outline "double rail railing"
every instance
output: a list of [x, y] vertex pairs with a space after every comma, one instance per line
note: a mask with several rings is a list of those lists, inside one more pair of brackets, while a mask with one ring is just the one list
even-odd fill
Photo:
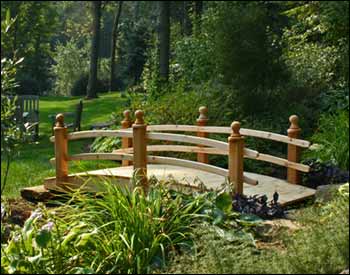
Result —
[[[62, 114], [57, 115], [54, 130], [54, 136], [50, 138], [55, 144], [55, 156], [54, 160], [56, 167], [56, 182], [61, 184], [65, 182], [68, 177], [68, 162], [80, 160], [121, 160], [123, 166], [133, 165], [136, 178], [143, 186], [146, 191], [148, 187], [147, 174], [147, 163], [153, 163], [173, 165], [192, 168], [209, 172], [227, 177], [233, 184], [236, 193], [243, 193], [243, 182], [254, 185], [259, 183], [245, 175], [243, 170], [245, 158], [269, 162], [287, 168], [287, 181], [294, 184], [300, 183], [300, 172], [309, 172], [310, 167], [300, 163], [300, 148], [310, 148], [310, 142], [298, 138], [301, 131], [298, 124], [298, 116], [292, 115], [289, 119], [291, 124], [287, 132], [288, 136], [263, 131], [241, 128], [239, 122], [235, 121], [228, 127], [206, 126], [208, 121], [206, 107], [201, 107], [199, 111], [200, 115], [197, 121], [197, 125], [146, 125], [144, 121], [144, 113], [140, 110], [135, 112], [136, 121], [132, 123], [129, 110], [124, 111], [124, 118], [121, 130], [93, 130], [68, 133], [64, 123], [64, 118]], [[68, 155], [68, 141], [86, 138], [94, 138], [97, 137], [109, 137], [122, 138], [122, 148], [109, 153], [85, 153], [73, 155]], [[259, 152], [245, 147], [244, 136], [248, 136], [288, 143], [288, 157], [285, 159]], [[176, 158], [147, 155], [147, 152], [182, 152], [197, 153], [197, 161], [193, 161]], [[209, 154], [228, 155], [228, 169], [226, 169], [210, 165], [208, 159]], [[148, 145], [148, 140], [153, 140], [184, 143], [196, 145], [192, 146], [171, 144], [163, 145]], [[209, 133], [229, 134], [228, 142], [219, 141], [208, 137]], [[171, 132], [196, 132], [197, 136], [183, 134], [163, 133], [164, 131]]]

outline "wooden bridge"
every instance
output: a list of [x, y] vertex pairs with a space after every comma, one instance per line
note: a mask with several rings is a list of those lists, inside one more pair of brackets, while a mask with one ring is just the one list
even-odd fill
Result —
[[[315, 190], [300, 185], [300, 172], [309, 172], [310, 167], [299, 162], [301, 148], [310, 148], [310, 142], [299, 138], [301, 130], [298, 124], [298, 118], [295, 114], [289, 118], [290, 126], [287, 131], [288, 135], [283, 135], [262, 131], [242, 128], [239, 122], [235, 121], [228, 127], [207, 126], [207, 108], [202, 106], [199, 110], [200, 115], [196, 125], [146, 125], [144, 121], [144, 113], [140, 110], [135, 112], [136, 121], [132, 123], [129, 110], [125, 111], [121, 130], [100, 130], [84, 131], [68, 133], [64, 123], [64, 118], [62, 114], [57, 115], [54, 130], [54, 136], [50, 138], [55, 147], [55, 158], [51, 159], [56, 168], [56, 176], [45, 180], [44, 187], [48, 190], [64, 191], [68, 188], [77, 188], [83, 184], [86, 190], [95, 191], [102, 190], [100, 177], [106, 177], [117, 184], [125, 184], [131, 187], [135, 186], [135, 180], [147, 191], [150, 177], [154, 175], [157, 179], [171, 181], [174, 188], [207, 189], [217, 189], [226, 181], [230, 182], [234, 188], [234, 192], [247, 195], [265, 194], [271, 199], [276, 190], [279, 194], [279, 200], [283, 205], [302, 200], [314, 195]], [[68, 142], [85, 138], [95, 138], [98, 137], [113, 137], [122, 139], [122, 148], [109, 153], [85, 153], [73, 155], [68, 155]], [[266, 139], [286, 143], [288, 150], [287, 159], [277, 157], [250, 149], [245, 146], [244, 136]], [[253, 173], [244, 172], [244, 158], [267, 162], [286, 167], [288, 179], [284, 180]], [[122, 166], [73, 174], [68, 174], [68, 162], [82, 160], [122, 160]], [[149, 155], [148, 152], [184, 152], [197, 154], [197, 161], [169, 157]], [[208, 159], [209, 154], [224, 155], [228, 157], [228, 170], [209, 164]], [[216, 140], [208, 137], [211, 133], [228, 135], [227, 142]], [[167, 133], [167, 132], [197, 133], [195, 135]], [[154, 140], [168, 142], [161, 145], [154, 144]]]

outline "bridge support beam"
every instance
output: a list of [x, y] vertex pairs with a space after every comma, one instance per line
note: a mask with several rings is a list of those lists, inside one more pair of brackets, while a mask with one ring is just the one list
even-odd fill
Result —
[[240, 133], [240, 122], [235, 121], [231, 124], [232, 132], [229, 138], [228, 136], [229, 150], [229, 180], [233, 185], [235, 194], [243, 194], [243, 167], [244, 137]]
[[55, 143], [55, 155], [56, 163], [55, 161], [56, 169], [56, 183], [58, 184], [66, 181], [68, 177], [68, 149], [67, 132], [67, 128], [64, 124], [64, 115], [59, 113], [56, 117], [56, 123], [53, 129], [54, 129]]
[[[298, 116], [294, 115], [293, 115], [289, 117], [290, 125], [289, 129], [287, 130], [288, 136], [288, 137], [293, 138], [299, 138], [301, 130], [299, 126], [299, 120]], [[288, 144], [288, 161], [294, 162], [298, 163], [300, 160], [300, 147], [297, 146], [292, 144]], [[301, 180], [300, 172], [299, 171], [292, 168], [287, 168], [287, 180], [289, 183], [296, 184], [300, 184]]]
[[140, 110], [136, 110], [135, 115], [136, 119], [134, 124], [132, 125], [133, 131], [134, 161], [133, 159], [134, 173], [135, 179], [137, 184], [142, 186], [145, 193], [148, 191], [147, 170], [147, 146], [146, 131], [147, 126], [144, 122], [144, 113]]
[[[123, 113], [124, 117], [123, 121], [121, 123], [122, 129], [126, 129], [132, 127], [132, 122], [130, 118], [130, 110], [125, 110]], [[132, 147], [132, 138], [123, 137], [122, 140], [122, 148], [124, 149]], [[122, 160], [122, 166], [128, 166], [132, 164], [132, 161], [126, 160]]]
[[[199, 112], [200, 114], [198, 119], [197, 120], [197, 126], [206, 126], [208, 121], [208, 119], [207, 115], [208, 111], [207, 107], [203, 106], [199, 108]], [[202, 153], [198, 153], [197, 156], [197, 161], [199, 162], [208, 164], [209, 163], [208, 158], [208, 154]], [[208, 133], [202, 132], [197, 132], [197, 136], [206, 138], [208, 137]], [[198, 145], [201, 147], [204, 147], [202, 146]]]

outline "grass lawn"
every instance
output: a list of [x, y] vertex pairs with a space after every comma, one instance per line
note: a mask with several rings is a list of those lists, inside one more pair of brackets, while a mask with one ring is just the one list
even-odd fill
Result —
[[[51, 123], [48, 117], [51, 114], [55, 114], [61, 112], [72, 112], [79, 101], [81, 97], [41, 97], [39, 104], [40, 121], [39, 134], [39, 141], [35, 143], [24, 144], [20, 151], [20, 155], [14, 159], [11, 164], [5, 191], [2, 196], [9, 197], [19, 197], [21, 187], [41, 185], [45, 177], [54, 176], [55, 172], [54, 167], [50, 164], [49, 159], [54, 157], [54, 146], [49, 140], [51, 133]], [[120, 97], [120, 93], [108, 93], [99, 95], [98, 99], [83, 101], [82, 125], [82, 130], [88, 130], [91, 124], [100, 122], [110, 121], [112, 112], [119, 114], [122, 119], [122, 113], [125, 107], [126, 100]], [[88, 169], [96, 169], [115, 166], [116, 162], [106, 161], [83, 161], [79, 162], [71, 162], [69, 168], [70, 172], [84, 171]], [[87, 149], [87, 145], [91, 143], [91, 140], [86, 139], [69, 143], [69, 154], [81, 153]], [[6, 163], [2, 158], [1, 167], [2, 181], [4, 175]]]

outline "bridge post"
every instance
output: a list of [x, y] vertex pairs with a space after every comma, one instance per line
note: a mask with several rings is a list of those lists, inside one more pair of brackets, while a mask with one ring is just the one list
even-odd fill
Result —
[[[206, 126], [208, 121], [208, 119], [207, 115], [208, 111], [207, 107], [203, 106], [202, 105], [199, 109], [199, 114], [200, 114], [197, 120], [197, 126]], [[199, 162], [208, 164], [209, 163], [208, 158], [208, 154], [202, 153], [197, 153], [197, 161]], [[198, 131], [197, 134], [198, 137], [208, 137], [208, 133]], [[204, 147], [200, 145], [199, 145], [199, 147]]]
[[231, 124], [232, 132], [228, 138], [229, 148], [229, 180], [234, 186], [234, 194], [243, 194], [243, 165], [244, 137], [240, 133], [240, 122], [235, 121]]
[[[126, 129], [132, 127], [132, 122], [130, 118], [130, 110], [126, 110], [123, 112], [124, 118], [121, 122], [122, 129]], [[122, 139], [122, 148], [124, 149], [132, 147], [132, 138], [124, 137]], [[132, 161], [126, 160], [122, 160], [122, 166], [128, 166], [132, 164]]]
[[[294, 115], [293, 115], [289, 117], [290, 125], [289, 129], [287, 130], [288, 136], [288, 137], [293, 138], [299, 138], [301, 130], [299, 126], [299, 120], [298, 116]], [[297, 145], [288, 144], [288, 161], [297, 162], [301, 161], [300, 160], [300, 149]], [[295, 184], [299, 184], [301, 180], [300, 174], [301, 173], [296, 170], [292, 168], [287, 168], [287, 181], [290, 183]]]
[[146, 193], [148, 189], [147, 174], [147, 147], [146, 130], [147, 126], [144, 122], [144, 112], [141, 110], [136, 110], [135, 115], [136, 119], [134, 124], [132, 125], [133, 131], [133, 142], [134, 152], [133, 156], [134, 156], [133, 162], [134, 170], [134, 174], [136, 181], [136, 183], [141, 185]]
[[64, 115], [59, 113], [56, 117], [56, 123], [53, 130], [54, 130], [55, 142], [55, 152], [56, 178], [56, 182], [57, 184], [65, 181], [68, 177], [68, 147], [67, 132], [67, 128], [64, 124]]

